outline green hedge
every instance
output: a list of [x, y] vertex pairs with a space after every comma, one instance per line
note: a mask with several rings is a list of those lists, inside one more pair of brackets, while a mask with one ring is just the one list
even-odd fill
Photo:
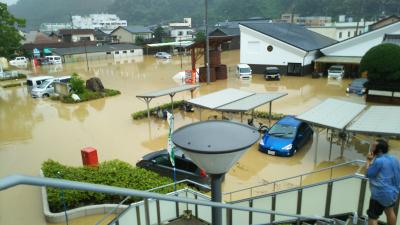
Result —
[[[146, 190], [174, 182], [169, 178], [161, 176], [153, 172], [143, 169], [134, 167], [128, 163], [117, 160], [107, 161], [100, 164], [98, 168], [94, 167], [69, 167], [52, 160], [47, 160], [42, 165], [42, 169], [45, 177], [56, 178], [62, 178], [68, 180], [92, 183], [121, 187], [140, 190]], [[72, 190], [64, 190], [64, 198], [67, 204], [68, 209], [89, 205], [112, 203], [118, 203], [123, 200], [126, 196], [121, 196], [109, 195], [100, 193]], [[55, 188], [47, 188], [48, 199], [50, 210], [53, 212], [59, 212], [63, 211], [63, 203], [61, 200], [61, 189]], [[157, 191], [160, 193], [167, 193], [173, 191], [173, 186]], [[137, 197], [132, 197], [126, 204], [133, 202], [140, 201], [141, 199]], [[182, 188], [184, 185], [178, 185], [178, 188]], [[60, 177], [57, 173], [60, 172]]]
[[[148, 117], [147, 116], [147, 110], [143, 110], [131, 114], [133, 120], [137, 120]], [[171, 109], [172, 105], [171, 103], [168, 103], [161, 105], [157, 107], [150, 108], [150, 114], [153, 115], [155, 114], [157, 109], [160, 108], [163, 110], [166, 109]], [[184, 100], [182, 100], [174, 102], [174, 109], [179, 108], [184, 104]]]
[[22, 85], [20, 84], [22, 83], [14, 83], [3, 85], [1, 86], [4, 88], [8, 88], [15, 87], [25, 85], [28, 83], [24, 82], [23, 81]]
[[[268, 119], [269, 117], [269, 112], [259, 111], [255, 111], [254, 113], [254, 117], [257, 118], [261, 118]], [[271, 117], [272, 120], [279, 120], [285, 116], [285, 114], [275, 113], [270, 113], [272, 114]]]
[[80, 97], [80, 101], [76, 102], [71, 98], [72, 94], [68, 96], [62, 97], [56, 96], [52, 96], [51, 99], [54, 100], [58, 100], [64, 103], [76, 103], [93, 100], [106, 97], [115, 96], [121, 94], [121, 92], [117, 90], [109, 89], [104, 89], [104, 92], [94, 92], [90, 90], [86, 89], [83, 92], [83, 93], [77, 95]]

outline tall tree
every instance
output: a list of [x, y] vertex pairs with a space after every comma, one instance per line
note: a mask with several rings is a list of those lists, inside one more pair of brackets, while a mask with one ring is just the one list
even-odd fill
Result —
[[17, 18], [10, 14], [8, 11], [7, 5], [3, 3], [0, 3], [0, 56], [4, 57], [9, 58], [15, 53], [15, 51], [19, 49], [21, 45], [20, 43], [23, 38], [20, 34], [17, 28], [25, 26], [25, 20]]

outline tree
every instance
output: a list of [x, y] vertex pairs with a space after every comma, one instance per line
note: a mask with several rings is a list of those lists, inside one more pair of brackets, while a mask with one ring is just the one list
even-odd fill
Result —
[[8, 11], [7, 5], [3, 3], [0, 3], [0, 56], [8, 58], [11, 58], [20, 47], [21, 45], [20, 43], [23, 38], [20, 34], [17, 28], [25, 26], [25, 20], [17, 18], [10, 14]]
[[145, 42], [144, 38], [140, 36], [136, 36], [135, 40], [135, 44], [141, 46], [145, 44]]
[[196, 33], [195, 38], [195, 42], [201, 42], [205, 41], [206, 37], [205, 38], [205, 33], [200, 31]]
[[368, 72], [368, 77], [369, 83], [382, 84], [396, 83], [400, 82], [400, 65], [397, 60], [400, 59], [400, 46], [393, 44], [386, 43], [388, 44], [381, 44], [370, 49], [363, 57], [360, 64], [360, 72]]
[[76, 94], [80, 94], [84, 93], [85, 89], [85, 81], [81, 79], [77, 73], [73, 73], [69, 82], [71, 86], [72, 91]]
[[161, 43], [164, 36], [165, 36], [165, 32], [163, 28], [160, 26], [158, 26], [154, 31], [154, 41], [160, 43]]

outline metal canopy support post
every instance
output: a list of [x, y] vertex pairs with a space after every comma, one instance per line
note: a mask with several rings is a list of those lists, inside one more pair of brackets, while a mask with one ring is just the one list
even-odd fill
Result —
[[171, 99], [171, 113], [174, 114], [173, 112], [174, 108], [173, 102], [173, 98], [176, 93], [170, 93], [169, 95]]
[[251, 115], [252, 117], [253, 122], [254, 120], [254, 109], [252, 109]]
[[149, 104], [152, 99], [153, 98], [144, 98], [145, 102], [146, 102], [147, 110], [148, 119], [150, 119], [150, 109]]
[[199, 118], [201, 122], [202, 120], [202, 110], [200, 106], [199, 108]]
[[191, 95], [191, 99], [193, 99], [194, 93], [193, 93], [195, 89], [191, 89], [190, 91]]
[[314, 163], [317, 163], [317, 156], [318, 150], [319, 134], [319, 128], [314, 126], [314, 130], [316, 135], [315, 150], [314, 161]]
[[271, 122], [272, 112], [271, 114], [272, 108], [272, 101], [270, 101], [269, 104], [269, 127], [271, 127]]
[[[332, 142], [333, 137], [332, 136], [333, 134], [331, 129], [331, 131], [329, 139], [330, 143], [329, 152], [329, 160], [331, 160], [332, 146], [333, 143]], [[329, 129], [326, 130], [329, 131]]]
[[243, 122], [243, 112], [240, 112], [241, 122]]
[[[341, 153], [340, 157], [342, 158], [344, 153], [345, 141], [345, 139], [343, 138], [341, 138], [341, 145], [340, 150], [341, 148]], [[340, 138], [340, 135], [339, 136]]]
[[207, 84], [211, 83], [210, 82], [210, 71], [209, 54], [209, 43], [208, 26], [208, 0], [205, 0], [205, 26], [206, 44], [206, 66], [207, 80]]

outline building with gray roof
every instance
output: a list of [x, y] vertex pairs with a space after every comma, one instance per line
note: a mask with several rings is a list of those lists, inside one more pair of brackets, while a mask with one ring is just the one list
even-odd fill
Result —
[[320, 49], [336, 43], [336, 41], [314, 32], [307, 30], [305, 27], [293, 24], [275, 23], [263, 22], [258, 21], [254, 22], [244, 22], [239, 24], [240, 32], [240, 44], [241, 48], [240, 55], [240, 63], [245, 63], [250, 65], [255, 73], [260, 73], [264, 72], [266, 66], [277, 66], [280, 70], [281, 74], [290, 75], [299, 75], [310, 74], [313, 70], [312, 62], [320, 55]]
[[152, 37], [152, 31], [147, 27], [136, 25], [135, 26], [131, 26], [123, 27], [121, 26], [112, 31], [110, 34], [112, 38], [112, 42], [115, 43], [128, 43], [135, 44], [137, 39], [140, 38], [144, 39], [144, 40], [153, 38]]

